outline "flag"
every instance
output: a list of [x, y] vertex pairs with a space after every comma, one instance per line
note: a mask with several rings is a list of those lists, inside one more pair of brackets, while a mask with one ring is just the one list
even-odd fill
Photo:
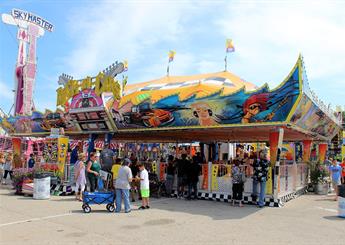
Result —
[[173, 61], [174, 59], [174, 57], [176, 53], [175, 51], [170, 50], [169, 53], [169, 63]]
[[226, 51], [227, 53], [232, 52], [236, 51], [235, 50], [232, 40], [233, 39], [227, 39], [226, 42]]
[[128, 61], [126, 60], [125, 59], [123, 63], [124, 65], [124, 71], [127, 71], [128, 69]]

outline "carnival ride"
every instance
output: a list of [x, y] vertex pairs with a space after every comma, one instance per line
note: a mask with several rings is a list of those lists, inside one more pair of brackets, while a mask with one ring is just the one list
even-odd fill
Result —
[[[291, 141], [310, 139], [317, 141], [328, 141], [341, 129], [341, 121], [331, 112], [320, 106], [311, 95], [305, 73], [301, 55], [287, 78], [277, 88], [270, 90], [267, 84], [259, 87], [243, 80], [230, 72], [221, 72], [191, 76], [168, 76], [152, 81], [131, 85], [126, 85], [126, 78], [122, 81], [118, 81], [115, 76], [124, 70], [116, 67], [123, 64], [112, 65], [103, 72], [92, 78], [88, 77], [80, 80], [66, 79], [62, 86], [58, 90], [57, 112], [48, 111], [44, 113], [34, 112], [30, 115], [20, 115], [1, 118], [1, 126], [12, 136], [43, 136], [49, 134], [51, 128], [61, 127], [65, 129], [65, 133], [72, 138], [87, 134], [96, 134], [100, 135], [110, 133], [116, 135], [115, 139], [121, 141], [164, 142], [220, 141], [253, 142], [267, 141], [269, 132], [278, 127], [285, 128], [284, 140]], [[114, 77], [114, 70], [118, 71]]]

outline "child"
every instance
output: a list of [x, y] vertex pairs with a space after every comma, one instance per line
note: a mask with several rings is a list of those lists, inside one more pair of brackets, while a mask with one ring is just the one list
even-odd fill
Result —
[[[82, 194], [85, 189], [86, 181], [85, 167], [86, 155], [83, 153], [82, 153], [78, 155], [78, 160], [74, 167], [75, 169], [75, 173], [76, 189], [75, 187], [76, 198], [77, 200], [82, 201]], [[80, 192], [79, 190], [80, 187]]]
[[141, 210], [150, 208], [149, 203], [149, 193], [150, 195], [149, 186], [149, 178], [148, 173], [143, 163], [141, 163], [137, 166], [139, 166], [140, 174], [140, 188], [142, 199], [142, 206], [138, 208]]
[[232, 168], [232, 188], [233, 196], [232, 205], [235, 205], [235, 201], [239, 201], [239, 206], [242, 207], [243, 207], [242, 201], [243, 195], [243, 191], [244, 187], [243, 186], [244, 184], [242, 178], [243, 173], [239, 165], [240, 165], [240, 161], [238, 160], [236, 160], [234, 165]]

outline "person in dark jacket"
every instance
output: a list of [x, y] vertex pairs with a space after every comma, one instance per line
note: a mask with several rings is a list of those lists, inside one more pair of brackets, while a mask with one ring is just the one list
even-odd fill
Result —
[[177, 197], [180, 198], [182, 198], [184, 194], [184, 189], [187, 184], [187, 177], [188, 167], [190, 163], [188, 159], [187, 161], [187, 156], [186, 154], [182, 154], [180, 159], [177, 162], [177, 171], [178, 183], [177, 181], [178, 187], [178, 193]]
[[199, 180], [199, 175], [201, 171], [201, 168], [197, 159], [186, 165], [188, 166], [187, 169], [188, 195], [187, 199], [192, 199], [192, 188], [193, 190], [193, 199], [197, 199], [198, 194], [197, 185], [197, 184]]
[[168, 159], [167, 173], [166, 180], [166, 186], [167, 196], [170, 197], [171, 197], [174, 180], [175, 172], [176, 172], [176, 168], [174, 162], [174, 158], [171, 154], [170, 156], [169, 154]]

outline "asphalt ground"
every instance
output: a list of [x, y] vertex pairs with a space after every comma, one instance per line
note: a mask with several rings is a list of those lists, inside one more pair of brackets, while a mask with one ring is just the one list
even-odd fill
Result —
[[254, 244], [320, 244], [345, 245], [345, 219], [337, 218], [337, 204], [332, 196], [304, 195], [287, 203], [283, 208], [272, 208], [266, 207], [261, 209], [247, 204], [242, 208], [225, 203], [200, 200], [190, 201], [171, 198], [151, 199], [151, 210], [136, 210], [140, 205], [139, 201], [133, 204], [131, 213], [110, 213], [106, 210], [105, 205], [93, 206], [90, 214], [83, 213], [80, 202], [75, 201], [74, 196], [58, 197], [54, 196], [49, 200], [35, 200], [31, 197], [15, 196], [8, 186], [1, 186], [0, 191], [0, 244], [153, 244]]

